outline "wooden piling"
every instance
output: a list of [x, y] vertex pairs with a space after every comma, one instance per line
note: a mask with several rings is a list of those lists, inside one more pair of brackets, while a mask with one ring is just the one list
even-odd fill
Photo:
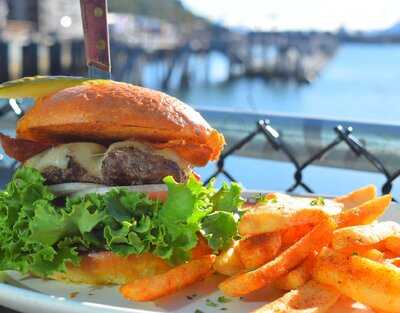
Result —
[[73, 40], [71, 43], [71, 62], [69, 70], [70, 75], [83, 75], [85, 68], [86, 70], [85, 53], [84, 44], [83, 40]]
[[50, 46], [49, 49], [49, 74], [52, 75], [59, 75], [63, 74], [61, 54], [62, 49], [61, 48], [61, 44], [60, 42], [56, 42]]
[[33, 76], [38, 75], [38, 44], [34, 42], [32, 42], [22, 48], [22, 76], [26, 77], [27, 76]]
[[9, 66], [9, 47], [8, 43], [1, 41], [0, 42], [0, 83], [3, 82], [7, 81], [10, 79]]

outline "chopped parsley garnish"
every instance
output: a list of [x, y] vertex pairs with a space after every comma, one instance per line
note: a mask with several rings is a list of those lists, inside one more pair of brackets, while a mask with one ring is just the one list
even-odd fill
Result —
[[232, 301], [232, 300], [224, 296], [219, 296], [217, 299], [218, 302], [221, 303], [228, 303]]
[[218, 304], [215, 302], [209, 299], [206, 299], [206, 305], [210, 307], [218, 307]]
[[276, 203], [277, 203], [277, 200], [275, 195], [270, 193], [268, 194], [257, 193], [255, 197], [256, 204]]
[[317, 198], [312, 200], [310, 203], [311, 206], [321, 206], [325, 205], [325, 199], [323, 197], [319, 197]]

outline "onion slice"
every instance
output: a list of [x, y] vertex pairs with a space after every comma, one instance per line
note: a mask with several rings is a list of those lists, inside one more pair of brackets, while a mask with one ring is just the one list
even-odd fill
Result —
[[70, 195], [71, 194], [89, 189], [99, 188], [103, 187], [107, 187], [104, 185], [92, 183], [63, 183], [61, 184], [49, 185], [48, 187], [52, 193], [58, 196]]
[[122, 188], [130, 191], [137, 192], [150, 193], [167, 192], [167, 186], [163, 184], [136, 185], [130, 186], [109, 186], [90, 183], [64, 183], [66, 184], [50, 185], [49, 187], [52, 192], [58, 196], [63, 196], [68, 195], [74, 197], [82, 197], [86, 195], [91, 193], [102, 194], [106, 193], [114, 188]]

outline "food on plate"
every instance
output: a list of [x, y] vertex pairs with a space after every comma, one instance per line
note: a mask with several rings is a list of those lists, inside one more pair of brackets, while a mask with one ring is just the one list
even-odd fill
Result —
[[387, 253], [386, 253], [374, 248], [370, 248], [364, 249], [365, 248], [357, 249], [357, 248], [352, 251], [352, 254], [356, 254], [378, 262], [385, 262], [388, 256]]
[[353, 191], [345, 195], [337, 197], [333, 200], [342, 204], [344, 209], [350, 209], [358, 206], [375, 198], [376, 198], [377, 194], [376, 187], [373, 185], [369, 185], [364, 187], [363, 187]]
[[[35, 97], [35, 105], [18, 121], [16, 139], [1, 134], [0, 140], [6, 153], [20, 161], [21, 165], [4, 191], [0, 192], [0, 270], [18, 270], [39, 277], [91, 284], [122, 284], [167, 273], [181, 265], [197, 264], [191, 262], [228, 248], [237, 236], [237, 221], [242, 202], [239, 184], [224, 185], [218, 190], [211, 183], [204, 187], [192, 170], [192, 166], [201, 166], [218, 157], [224, 144], [224, 137], [209, 125], [194, 109], [176, 99], [160, 92], [113, 81], [39, 77], [21, 80], [0, 86], [0, 95], [11, 97]], [[208, 264], [214, 262], [215, 256], [208, 257]]]
[[218, 255], [215, 262], [214, 267], [219, 273], [231, 276], [241, 271], [254, 269], [273, 259], [278, 253], [281, 247], [281, 236], [279, 232], [267, 233], [246, 238], [237, 241], [227, 250]]
[[400, 255], [400, 236], [395, 236], [397, 237], [390, 237], [386, 239], [385, 238], [384, 244], [386, 249], [398, 255]]
[[334, 222], [330, 217], [326, 217], [307, 234], [297, 242], [279, 255], [274, 259], [254, 270], [234, 275], [221, 283], [218, 287], [226, 294], [232, 296], [242, 296], [259, 289], [268, 284], [272, 284], [274, 280], [281, 276], [286, 274], [295, 267], [316, 250], [319, 250], [330, 242], [333, 230], [335, 226]]
[[244, 266], [240, 258], [237, 248], [239, 244], [239, 241], [235, 241], [227, 250], [223, 251], [217, 256], [214, 264], [214, 268], [218, 273], [226, 275], [231, 276], [244, 270]]
[[164, 260], [148, 252], [140, 255], [136, 255], [132, 254], [125, 257], [109, 251], [102, 251], [98, 252], [91, 252], [87, 254], [81, 254], [80, 259], [79, 266], [75, 266], [71, 263], [66, 264], [67, 272], [60, 271], [52, 273], [49, 277], [56, 280], [71, 281], [77, 283], [85, 283], [94, 285], [115, 284], [124, 284], [136, 279], [142, 278], [159, 274], [164, 273], [173, 267]]
[[364, 224], [369, 224], [371, 223], [383, 215], [385, 211], [391, 202], [392, 198], [391, 195], [385, 195], [380, 197], [374, 198], [363, 203], [353, 208], [345, 209], [336, 216], [336, 221], [339, 228], [344, 227], [357, 225]]
[[88, 284], [119, 284], [122, 295], [131, 301], [151, 301], [171, 294], [216, 272], [231, 277], [223, 277], [218, 287], [227, 295], [237, 297], [244, 296], [263, 287], [277, 287], [289, 292], [261, 308], [255, 312], [328, 312], [342, 294], [382, 312], [400, 312], [400, 225], [394, 222], [376, 222], [391, 203], [391, 195], [377, 197], [375, 186], [368, 186], [334, 199], [300, 197], [271, 192], [256, 198], [256, 203], [243, 199], [240, 184], [224, 184], [218, 189], [211, 183], [204, 186], [191, 168], [219, 158], [225, 139], [195, 111], [178, 100], [160, 92], [113, 81], [41, 77], [25, 79], [0, 85], [0, 97], [34, 97], [35, 104], [18, 123], [16, 138], [0, 134], [0, 141], [6, 153], [22, 163], [5, 190], [0, 192], [0, 270], [14, 270], [39, 277]]
[[[164, 177], [172, 175], [177, 182], [185, 182], [192, 171], [192, 166], [204, 166], [208, 161], [217, 159], [225, 143], [222, 135], [205, 121], [198, 112], [182, 102], [164, 93], [120, 82], [101, 80], [70, 80], [76, 85], [71, 87], [69, 80], [48, 79], [47, 85], [42, 83], [37, 87], [52, 91], [36, 98], [34, 106], [17, 122], [16, 139], [1, 135], [0, 140], [6, 153], [25, 165], [39, 170], [46, 179], [47, 184], [56, 184], [74, 182], [88, 182], [109, 185], [135, 185], [161, 183]], [[25, 84], [9, 83], [0, 87], [0, 92], [9, 89], [8, 96], [19, 96]], [[32, 85], [36, 81], [32, 78], [26, 82]], [[38, 93], [32, 92], [31, 97]]]
[[387, 221], [385, 222], [376, 223], [368, 225], [363, 225], [341, 228], [335, 231], [333, 235], [332, 244], [333, 248], [337, 250], [344, 249], [377, 245], [382, 242], [389, 238], [394, 237], [400, 238], [400, 225], [395, 222], [391, 221]]
[[34, 77], [26, 77], [19, 79], [7, 82], [0, 84], [0, 98], [34, 98], [34, 99], [45, 96], [66, 88], [75, 86], [83, 83], [89, 79], [81, 77], [63, 76], [36, 76]]
[[285, 249], [292, 245], [299, 240], [306, 234], [311, 231], [314, 226], [313, 224], [302, 224], [293, 226], [281, 231], [282, 235], [282, 248]]
[[246, 270], [254, 269], [262, 265], [276, 257], [281, 247], [281, 234], [278, 232], [274, 232], [272, 233], [266, 233], [245, 238], [240, 240], [237, 248], [240, 259]]
[[289, 290], [296, 289], [304, 285], [308, 281], [310, 280], [311, 276], [311, 272], [315, 262], [317, 254], [319, 254], [315, 251], [309, 255], [302, 263], [285, 275], [282, 276], [277, 279], [274, 284], [277, 288], [284, 290]]
[[162, 274], [157, 275], [141, 279], [135, 280], [121, 287], [120, 290], [123, 296], [129, 300], [140, 301], [149, 301], [154, 300], [166, 295], [171, 294], [185, 287], [203, 279], [213, 273], [213, 264], [215, 260], [215, 255], [205, 255], [198, 259], [192, 260], [187, 263], [178, 266]]
[[239, 234], [248, 236], [262, 233], [271, 232], [287, 229], [292, 226], [307, 224], [317, 224], [328, 215], [333, 216], [341, 212], [343, 204], [330, 200], [302, 198], [297, 198], [275, 192], [274, 197], [246, 211], [239, 223]]
[[252, 312], [253, 313], [322, 313], [326, 312], [336, 303], [340, 296], [339, 292], [333, 288], [325, 285], [320, 284], [312, 280], [311, 279], [308, 283], [287, 293], [280, 298]]
[[343, 294], [357, 301], [364, 303], [372, 308], [386, 312], [400, 312], [400, 269], [394, 266], [380, 263], [357, 255], [346, 255], [328, 248], [325, 248], [318, 257], [313, 272], [313, 276], [316, 281], [336, 288]]

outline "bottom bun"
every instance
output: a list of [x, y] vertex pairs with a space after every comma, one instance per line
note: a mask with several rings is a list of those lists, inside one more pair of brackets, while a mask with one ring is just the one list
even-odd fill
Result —
[[126, 257], [119, 256], [111, 252], [105, 251], [88, 254], [82, 257], [80, 265], [76, 266], [69, 264], [65, 273], [55, 273], [50, 278], [58, 280], [95, 285], [118, 284], [124, 284], [138, 279], [152, 276], [166, 272], [172, 267], [163, 260], [149, 253], [137, 256], [133, 255]]

